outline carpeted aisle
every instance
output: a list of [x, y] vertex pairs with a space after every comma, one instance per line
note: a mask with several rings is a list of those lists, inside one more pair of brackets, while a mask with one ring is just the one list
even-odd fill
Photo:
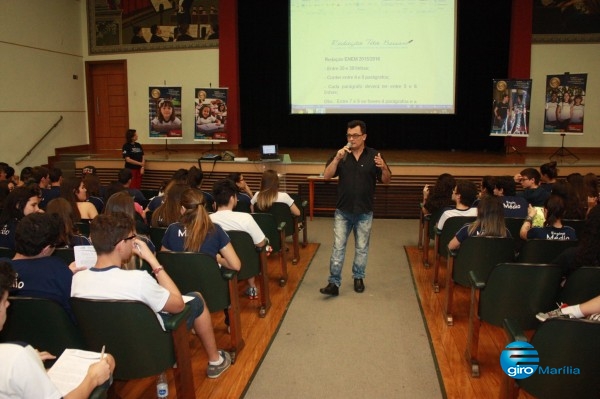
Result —
[[345, 263], [339, 297], [329, 298], [319, 293], [319, 288], [327, 284], [332, 237], [332, 218], [317, 218], [309, 223], [309, 240], [321, 244], [293, 300], [273, 342], [245, 395], [246, 399], [283, 397], [290, 398], [435, 398], [443, 395], [403, 245], [416, 245], [417, 220], [374, 219], [365, 291], [361, 294], [354, 293], [351, 272], [353, 240]]

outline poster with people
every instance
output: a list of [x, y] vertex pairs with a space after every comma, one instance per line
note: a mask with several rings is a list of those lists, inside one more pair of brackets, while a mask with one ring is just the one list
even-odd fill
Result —
[[529, 132], [530, 96], [532, 84], [531, 80], [524, 80], [494, 79], [493, 84], [492, 116], [490, 136], [517, 136], [524, 137], [528, 136]]
[[195, 141], [222, 142], [226, 142], [228, 138], [227, 127], [227, 99], [228, 89], [224, 88], [195, 88]]
[[150, 138], [172, 139], [182, 139], [181, 99], [181, 95], [182, 91], [181, 87], [149, 87], [149, 133]]
[[544, 120], [544, 134], [583, 134], [584, 128], [584, 116], [586, 93], [587, 74], [570, 74], [548, 75], [546, 81]]

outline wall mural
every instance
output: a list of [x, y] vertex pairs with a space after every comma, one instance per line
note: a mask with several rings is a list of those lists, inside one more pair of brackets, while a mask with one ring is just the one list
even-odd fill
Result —
[[89, 54], [103, 54], [125, 52], [152, 51], [163, 51], [180, 49], [203, 48], [219, 48], [219, 35], [218, 12], [219, 0], [87, 0], [89, 48]]

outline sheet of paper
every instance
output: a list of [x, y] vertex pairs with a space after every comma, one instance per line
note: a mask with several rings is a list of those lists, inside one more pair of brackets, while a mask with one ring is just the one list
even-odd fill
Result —
[[66, 349], [63, 353], [57, 360], [48, 372], [48, 376], [59, 391], [64, 396], [80, 385], [86, 375], [90, 365], [100, 360], [100, 353], [75, 349]]
[[97, 255], [93, 246], [91, 245], [82, 245], [73, 247], [74, 251], [76, 267], [84, 267], [89, 268], [94, 266], [97, 260]]

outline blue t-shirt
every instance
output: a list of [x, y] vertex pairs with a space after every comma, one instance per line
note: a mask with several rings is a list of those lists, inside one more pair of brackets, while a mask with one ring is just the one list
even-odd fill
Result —
[[576, 231], [572, 227], [568, 226], [564, 226], [560, 228], [550, 227], [534, 227], [530, 229], [527, 233], [527, 239], [536, 239], [559, 240], [577, 240]]
[[10, 263], [17, 274], [17, 287], [11, 294], [18, 296], [28, 296], [53, 300], [60, 304], [68, 313], [73, 320], [75, 320], [71, 310], [69, 299], [71, 295], [71, 284], [73, 276], [72, 272], [62, 259], [53, 256], [41, 257], [42, 258], [12, 260], [7, 258], [1, 259]]
[[504, 216], [512, 218], [526, 218], [528, 215], [528, 204], [527, 200], [523, 197], [517, 196], [502, 196], [502, 200], [504, 211]]
[[[215, 258], [218, 252], [230, 242], [230, 238], [220, 226], [214, 223], [215, 230], [209, 231], [204, 241], [198, 251], [202, 253], [208, 254]], [[182, 223], [176, 222], [168, 226], [162, 241], [162, 245], [172, 251], [179, 252], [185, 251], [184, 246], [185, 233], [185, 228]]]
[[18, 222], [15, 218], [3, 226], [0, 226], [0, 247], [9, 248], [15, 250], [15, 240], [16, 226]]
[[[470, 236], [468, 231], [471, 225], [471, 223], [470, 223], [463, 225], [456, 234], [455, 236], [460, 243], [461, 243], [466, 239], [471, 236], [478, 236], [482, 235], [481, 227], [480, 227], [473, 232]], [[512, 236], [510, 232], [506, 227], [506, 237], [511, 238], [512, 238]]]
[[163, 202], [165, 197], [162, 195], [160, 196], [156, 196], [151, 199], [147, 206], [147, 210], [151, 211], [155, 211]]

